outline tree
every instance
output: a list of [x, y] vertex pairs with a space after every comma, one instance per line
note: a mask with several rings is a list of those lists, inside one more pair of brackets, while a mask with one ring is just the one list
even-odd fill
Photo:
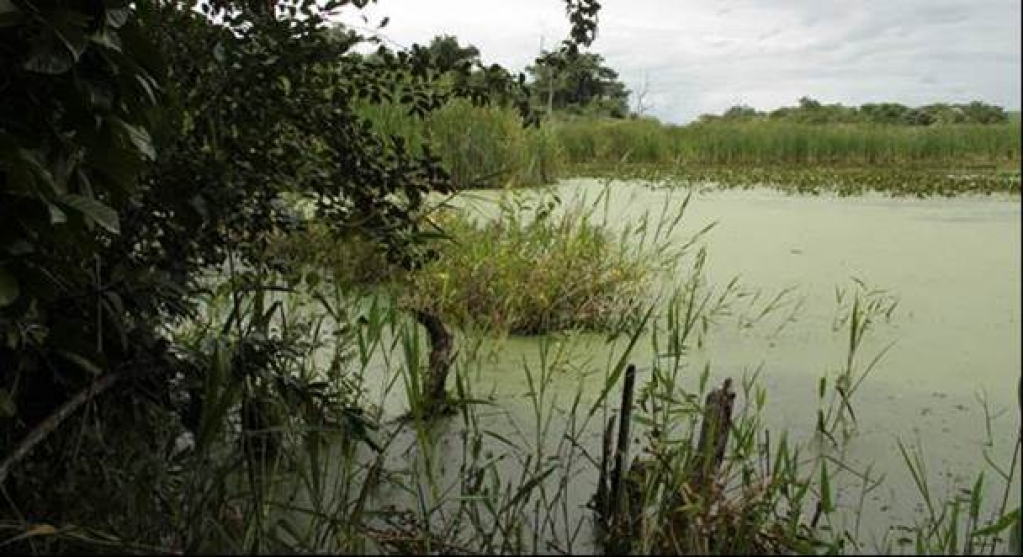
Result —
[[617, 72], [604, 64], [604, 58], [595, 52], [545, 51], [526, 70], [532, 77], [531, 87], [533, 96], [546, 101], [548, 111], [561, 110], [579, 113], [585, 111], [616, 118], [627, 117], [629, 91], [620, 80]]
[[[417, 216], [426, 193], [450, 190], [446, 175], [431, 155], [412, 155], [397, 138], [381, 137], [353, 110], [356, 101], [385, 102], [398, 92], [414, 114], [426, 114], [452, 93], [435, 88], [430, 76], [438, 71], [425, 49], [380, 54], [373, 61], [350, 53], [360, 36], [327, 31], [328, 15], [343, 5], [365, 6], [369, 0], [230, 0], [169, 2], [0, 0], [0, 426], [0, 479], [6, 495], [0, 516], [13, 521], [25, 516], [58, 524], [91, 522], [115, 530], [122, 539], [158, 544], [181, 513], [166, 511], [188, 494], [170, 457], [175, 437], [190, 428], [201, 440], [194, 404], [214, 376], [241, 393], [241, 421], [247, 428], [255, 397], [275, 396], [308, 421], [339, 419], [331, 386], [299, 383], [279, 373], [272, 363], [290, 348], [282, 341], [248, 333], [239, 316], [220, 339], [230, 373], [217, 375], [211, 356], [174, 345], [167, 330], [192, 316], [194, 294], [202, 288], [204, 272], [239, 266], [237, 292], [268, 287], [262, 281], [277, 265], [261, 256], [269, 234], [298, 225], [282, 200], [287, 194], [305, 197], [339, 237], [363, 235], [399, 264], [412, 265], [424, 254]], [[588, 45], [595, 33], [596, 2], [567, 0], [574, 40]], [[64, 427], [84, 405], [90, 407], [89, 427]]]
[[456, 37], [449, 35], [440, 35], [433, 38], [425, 50], [431, 58], [436, 70], [444, 74], [441, 79], [450, 85], [450, 91], [454, 96], [469, 98], [476, 104], [487, 103], [516, 106], [526, 122], [532, 122], [534, 118], [529, 109], [529, 92], [522, 79], [518, 79], [508, 70], [497, 64], [484, 64], [479, 50], [473, 45], [462, 46]]
[[[17, 3], [0, 4], [0, 65], [4, 83], [0, 107], [0, 284], [0, 399], [4, 400], [2, 416], [13, 420], [2, 432], [2, 447], [10, 447], [16, 437], [44, 418], [72, 393], [93, 381], [96, 371], [144, 356], [156, 340], [146, 326], [127, 318], [125, 309], [134, 307], [134, 297], [119, 291], [129, 279], [113, 272], [105, 255], [128, 226], [122, 210], [138, 198], [140, 176], [159, 152], [149, 133], [157, 117], [165, 65], [151, 46], [127, 2]], [[103, 329], [116, 334], [101, 335]]]
[[464, 46], [460, 45], [456, 37], [449, 35], [438, 35], [432, 39], [427, 49], [433, 58], [434, 64], [439, 71], [446, 72], [461, 67], [467, 70], [480, 63], [480, 51], [473, 45]]
[[744, 105], [738, 105], [730, 107], [720, 118], [727, 120], [732, 120], [745, 121], [754, 119], [760, 115], [756, 110], [751, 107]]
[[1003, 108], [985, 103], [981, 101], [973, 101], [968, 104], [961, 106], [968, 122], [980, 124], [988, 124], [1003, 123], [1008, 121], [1008, 114]]
[[910, 109], [904, 105], [897, 103], [871, 103], [860, 106], [860, 112], [867, 122], [882, 124], [899, 124], [906, 123], [910, 116]]
[[633, 116], [638, 117], [643, 117], [653, 106], [651, 103], [647, 102], [647, 97], [650, 91], [649, 75], [644, 70], [643, 75], [642, 83], [638, 90], [634, 92], [634, 107], [632, 111]]

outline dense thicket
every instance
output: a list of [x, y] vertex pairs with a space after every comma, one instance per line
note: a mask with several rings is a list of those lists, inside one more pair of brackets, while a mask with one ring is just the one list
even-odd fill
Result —
[[[282, 199], [304, 198], [338, 239], [360, 235], [395, 262], [410, 267], [421, 255], [417, 213], [426, 193], [450, 189], [448, 176], [428, 150], [411, 153], [400, 139], [380, 134], [354, 109], [358, 103], [382, 103], [398, 93], [413, 115], [425, 115], [454, 94], [487, 100], [471, 82], [453, 89], [436, 87], [436, 62], [424, 48], [356, 57], [351, 48], [364, 39], [346, 30], [330, 30], [326, 18], [345, 5], [365, 6], [366, 0], [198, 1], [166, 2], [16, 0], [0, 2], [0, 439], [3, 520], [86, 524], [131, 542], [161, 544], [189, 518], [180, 514], [184, 462], [174, 444], [185, 431], [199, 438], [226, 415], [211, 412], [211, 393], [237, 392], [241, 404], [230, 405], [246, 427], [252, 426], [257, 401], [287, 396], [311, 422], [338, 423], [337, 385], [298, 384], [275, 364], [289, 347], [254, 333], [239, 315], [204, 348], [173, 344], [168, 330], [193, 317], [195, 294], [210, 286], [206, 276], [229, 268], [236, 294], [260, 288], [279, 264], [264, 257], [267, 237], [303, 224]], [[573, 40], [586, 44], [594, 37], [597, 2], [565, 2], [573, 24]], [[211, 385], [212, 370], [226, 361], [231, 372]], [[175, 543], [196, 551], [201, 540], [179, 539]], [[84, 547], [66, 540], [50, 550]]]

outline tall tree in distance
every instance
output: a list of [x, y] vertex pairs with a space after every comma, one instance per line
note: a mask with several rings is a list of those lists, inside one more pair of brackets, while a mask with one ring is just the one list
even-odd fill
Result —
[[460, 68], [469, 69], [474, 65], [480, 63], [480, 51], [473, 45], [462, 46], [456, 37], [447, 34], [435, 36], [427, 47], [437, 70], [444, 72]]
[[526, 70], [532, 77], [532, 94], [545, 102], [549, 112], [559, 110], [574, 113], [588, 113], [616, 118], [623, 118], [629, 115], [628, 102], [629, 90], [620, 80], [617, 72], [606, 65], [602, 55], [590, 52], [562, 50], [552, 52], [545, 51]]

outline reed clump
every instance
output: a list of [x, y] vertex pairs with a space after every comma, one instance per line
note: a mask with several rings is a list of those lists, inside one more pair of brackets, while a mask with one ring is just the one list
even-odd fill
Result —
[[458, 189], [477, 189], [510, 186], [533, 186], [552, 182], [562, 175], [562, 158], [557, 138], [550, 127], [526, 127], [516, 109], [504, 106], [477, 106], [463, 98], [450, 102], [422, 119], [409, 115], [406, 107], [398, 103], [367, 106], [360, 111], [380, 133], [400, 139], [403, 146], [418, 154], [425, 154], [424, 145], [429, 145], [429, 154], [439, 157], [450, 176], [452, 185]]
[[577, 203], [563, 208], [554, 196], [548, 194], [531, 205], [507, 196], [499, 202], [496, 217], [478, 223], [459, 212], [445, 212], [438, 216], [438, 224], [451, 239], [439, 249], [438, 257], [413, 274], [403, 304], [442, 316], [448, 322], [515, 334], [535, 335], [563, 329], [602, 329], [637, 311], [658, 263], [653, 258], [625, 245], [600, 223], [593, 209]]

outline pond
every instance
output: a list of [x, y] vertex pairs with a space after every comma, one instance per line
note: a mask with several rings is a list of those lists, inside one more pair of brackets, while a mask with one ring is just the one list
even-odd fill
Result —
[[[848, 331], [835, 317], [860, 283], [895, 303], [889, 318], [876, 320], [857, 356], [860, 368], [881, 356], [855, 396], [856, 432], [842, 452], [842, 460], [855, 469], [885, 476], [883, 486], [860, 498], [860, 480], [852, 473], [844, 479], [838, 503], [852, 510], [862, 506], [860, 536], [869, 549], [891, 523], [911, 523], [922, 503], [898, 449], [897, 440], [922, 450], [935, 495], [941, 500], [970, 485], [988, 459], [1008, 469], [1020, 426], [1017, 401], [1021, 367], [1020, 321], [1021, 315], [1021, 208], [1018, 197], [892, 198], [875, 194], [855, 197], [795, 196], [764, 188], [719, 190], [711, 187], [694, 192], [680, 228], [673, 232], [681, 242], [713, 223], [695, 247], [706, 248], [704, 274], [709, 288], [722, 288], [736, 277], [744, 295], [709, 325], [700, 347], [687, 354], [689, 379], [695, 382], [700, 370], [709, 365], [710, 385], [756, 373], [766, 389], [765, 417], [770, 428], [808, 437], [813, 432], [820, 376], [832, 377], [847, 364]], [[554, 446], [569, 422], [562, 412], [580, 389], [584, 408], [600, 393], [605, 375], [623, 349], [624, 340], [612, 342], [599, 334], [576, 334], [552, 338], [522, 337], [482, 340], [482, 356], [467, 375], [476, 395], [489, 395], [493, 403], [479, 410], [482, 429], [527, 443]], [[682, 202], [688, 191], [640, 183], [576, 179], [520, 196], [552, 191], [563, 199], [596, 199], [603, 192], [607, 223], [619, 227]], [[539, 410], [555, 412], [548, 436], [536, 435], [538, 402], [530, 398], [541, 358], [562, 358]], [[577, 522], [594, 487], [596, 473], [592, 466], [579, 472], [570, 488], [564, 521]], [[466, 192], [453, 203], [484, 218], [493, 213], [501, 192]], [[457, 470], [460, 419], [452, 418], [441, 444], [440, 463]], [[598, 456], [604, 415], [600, 413], [576, 438]], [[640, 341], [627, 358], [639, 367], [640, 382], [655, 355], [650, 342]], [[393, 417], [407, 408], [402, 396], [387, 396], [382, 406]], [[1018, 461], [1014, 481], [1010, 509], [1019, 505]], [[409, 451], [397, 456], [396, 465], [416, 451], [411, 439]], [[771, 300], [777, 300], [776, 309], [756, 319]], [[522, 463], [505, 462], [509, 478]], [[617, 409], [617, 391], [610, 396], [609, 406]], [[988, 500], [1001, 498], [1001, 491], [990, 490]], [[576, 551], [590, 550], [584, 542]]]

